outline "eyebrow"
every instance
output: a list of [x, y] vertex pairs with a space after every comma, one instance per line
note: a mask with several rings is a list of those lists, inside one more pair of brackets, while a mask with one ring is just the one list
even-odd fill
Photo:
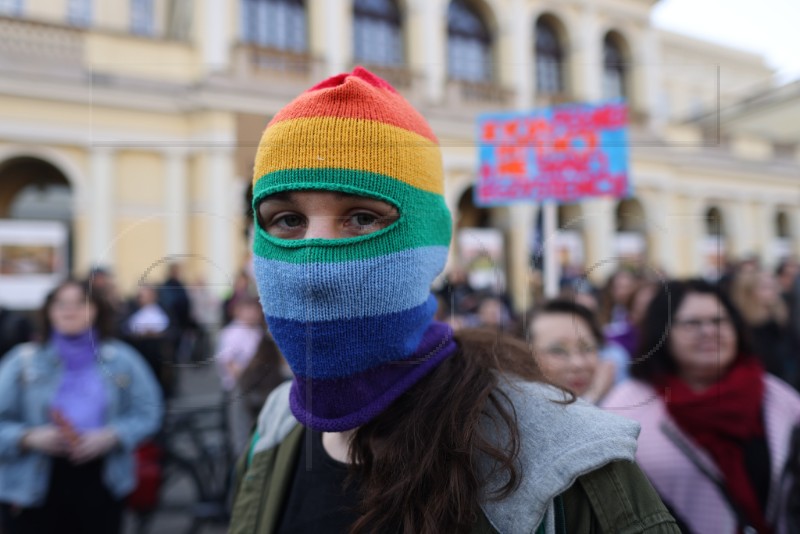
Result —
[[386, 202], [380, 199], [366, 196], [347, 193], [339, 191], [321, 190], [305, 190], [301, 191], [284, 191], [275, 193], [268, 196], [261, 200], [261, 202], [272, 200], [292, 204], [296, 203], [294, 196], [296, 192], [318, 191], [322, 191], [333, 194], [337, 200], [341, 200], [350, 198], [357, 199], [364, 199], [369, 201]]

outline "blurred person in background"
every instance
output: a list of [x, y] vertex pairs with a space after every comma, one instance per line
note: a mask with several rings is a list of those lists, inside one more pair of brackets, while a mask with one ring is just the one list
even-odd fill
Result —
[[205, 362], [212, 357], [213, 348], [210, 343], [208, 333], [203, 326], [196, 321], [189, 293], [184, 282], [180, 263], [169, 263], [165, 281], [160, 285], [158, 293], [158, 301], [161, 307], [167, 312], [172, 326], [171, 333], [174, 340], [173, 354], [175, 362], [183, 364]]
[[718, 288], [702, 280], [672, 281], [654, 297], [645, 315], [639, 353], [648, 355], [630, 368], [633, 378], [612, 390], [600, 405], [605, 408], [641, 423], [637, 460], [686, 534], [757, 532], [785, 532], [786, 495], [783, 474], [787, 459], [792, 429], [800, 420], [800, 398], [795, 391], [765, 371], [749, 345], [744, 322], [733, 304]]
[[158, 430], [162, 415], [162, 399], [156, 382], [142, 358], [129, 346], [112, 338], [111, 316], [106, 302], [86, 284], [67, 279], [47, 296], [42, 311], [44, 343], [19, 345], [0, 365], [0, 502], [4, 503], [14, 534], [83, 533], [113, 534], [120, 531], [124, 499], [136, 486], [134, 450], [140, 442]]
[[755, 354], [759, 356], [767, 372], [776, 376], [789, 383], [794, 383], [797, 369], [796, 361], [798, 356], [791, 352], [791, 336], [789, 328], [789, 313], [785, 302], [781, 297], [777, 280], [768, 271], [760, 270], [755, 272], [741, 271], [736, 274], [731, 282], [731, 298], [750, 330]]
[[509, 309], [500, 297], [488, 295], [479, 302], [476, 317], [478, 326], [491, 328], [506, 332], [510, 332], [514, 327], [514, 322]]
[[800, 356], [800, 265], [795, 257], [786, 257], [776, 267], [776, 276], [780, 289], [781, 296], [788, 310], [789, 352], [792, 356], [796, 366], [792, 384], [796, 389], [800, 389], [800, 364], [797, 360]]
[[112, 320], [115, 329], [115, 333], [119, 333], [124, 327], [123, 322], [127, 317], [128, 313], [128, 304], [118, 290], [114, 274], [110, 268], [102, 266], [95, 266], [90, 269], [85, 282], [89, 285], [90, 291], [98, 293], [103, 300], [108, 303], [109, 309], [113, 317]]
[[[629, 375], [630, 355], [627, 350], [618, 343], [610, 340], [603, 334], [603, 339], [598, 351], [599, 359], [593, 382], [590, 390], [596, 393], [597, 399], [601, 398], [614, 386], [628, 379]], [[598, 325], [597, 312], [599, 305], [596, 294], [590, 284], [577, 282], [572, 284], [572, 287], [562, 290], [558, 299], [571, 301], [588, 309], [593, 315]]]
[[730, 256], [726, 256], [723, 269], [716, 282], [721, 291], [727, 295], [731, 295], [732, 285], [735, 277], [739, 275], [751, 275], [760, 270], [760, 259], [757, 255], [749, 254], [738, 260]]
[[177, 333], [168, 315], [158, 302], [158, 293], [152, 285], [139, 285], [133, 307], [130, 314], [123, 323], [122, 334], [122, 339], [133, 347], [142, 355], [156, 377], [166, 398], [171, 397], [174, 391], [174, 382], [173, 354]]
[[192, 321], [207, 331], [212, 332], [216, 332], [219, 327], [221, 306], [220, 301], [210, 287], [205, 277], [199, 275], [195, 280], [187, 289], [191, 304], [192, 317]]
[[222, 302], [222, 327], [228, 324], [233, 320], [234, 314], [234, 309], [238, 301], [248, 298], [253, 294], [255, 283], [250, 273], [245, 269], [241, 269], [235, 278], [231, 294]]
[[544, 377], [553, 384], [568, 390], [590, 402], [596, 402], [603, 392], [592, 390], [598, 365], [598, 350], [604, 341], [602, 332], [593, 314], [588, 308], [569, 300], [550, 300], [534, 310], [529, 321], [528, 341], [532, 349], [535, 360]]
[[215, 358], [223, 389], [229, 392], [233, 389], [242, 371], [246, 368], [253, 357], [265, 333], [264, 319], [260, 303], [257, 296], [253, 295], [239, 297], [234, 307], [232, 322], [222, 329], [219, 334], [218, 345]]
[[468, 272], [464, 269], [460, 267], [454, 267], [449, 271], [445, 277], [442, 285], [436, 293], [444, 298], [449, 303], [454, 314], [461, 316], [475, 312], [479, 304], [479, 296], [470, 284]]
[[164, 334], [170, 326], [170, 318], [158, 302], [158, 293], [152, 286], [146, 285], [140, 285], [137, 292], [136, 301], [138, 307], [130, 316], [125, 323], [128, 331], [136, 335], [157, 335]]
[[630, 319], [631, 302], [639, 285], [639, 279], [634, 273], [627, 269], [620, 269], [610, 276], [601, 292], [600, 305], [598, 315], [601, 326], [607, 339], [619, 343], [630, 353], [634, 347], [633, 342], [636, 334], [635, 329]]

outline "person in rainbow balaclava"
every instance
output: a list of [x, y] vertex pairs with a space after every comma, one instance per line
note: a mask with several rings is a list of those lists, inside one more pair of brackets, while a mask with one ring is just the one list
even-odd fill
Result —
[[[444, 200], [444, 176], [438, 140], [423, 117], [385, 81], [361, 67], [314, 85], [275, 115], [264, 131], [254, 165], [253, 204], [255, 216], [254, 271], [267, 326], [295, 376], [267, 399], [249, 449], [239, 462], [231, 533], [380, 532], [617, 532], [645, 523], [652, 532], [677, 532], [669, 515], [633, 461], [638, 426], [570, 399], [569, 393], [544, 384], [525, 343], [498, 337], [497, 332], [454, 332], [448, 325], [433, 320], [437, 304], [429, 287], [446, 263], [452, 228], [451, 216]], [[575, 479], [603, 492], [603, 499], [626, 513], [597, 514], [598, 502]]]

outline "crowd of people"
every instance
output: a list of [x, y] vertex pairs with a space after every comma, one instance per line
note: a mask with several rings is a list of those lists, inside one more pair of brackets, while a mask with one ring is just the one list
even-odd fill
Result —
[[[445, 284], [439, 301], [457, 303], [443, 319], [455, 325], [478, 324], [499, 328], [527, 342], [541, 372], [549, 381], [604, 409], [637, 421], [641, 426], [636, 460], [684, 532], [791, 532], [800, 527], [799, 491], [789, 481], [800, 475], [796, 468], [800, 453], [794, 433], [800, 419], [798, 368], [800, 361], [800, 279], [797, 259], [785, 257], [773, 271], [762, 267], [752, 256], [731, 264], [719, 280], [658, 278], [633, 268], [622, 268], [610, 275], [604, 285], [595, 289], [586, 279], [564, 280], [560, 294], [515, 317], [508, 308], [495, 317], [505, 317], [503, 322], [481, 322], [479, 291], [472, 291], [461, 275], [459, 285]], [[493, 302], [503, 302], [503, 296], [494, 295]]]
[[565, 280], [558, 298], [537, 299], [533, 308], [516, 314], [509, 295], [471, 287], [465, 272], [453, 271], [439, 280], [448, 256], [453, 221], [443, 198], [444, 182], [438, 143], [424, 118], [386, 82], [363, 68], [326, 80], [298, 97], [272, 119], [264, 132], [253, 170], [253, 269], [243, 269], [223, 303], [184, 285], [177, 265], [158, 286], [141, 284], [131, 303], [117, 297], [110, 271], [95, 268], [86, 281], [67, 280], [53, 290], [42, 307], [42, 329], [27, 343], [18, 344], [0, 361], [0, 493], [4, 524], [12, 532], [119, 532], [124, 499], [135, 487], [134, 449], [159, 429], [165, 400], [174, 394], [173, 365], [212, 356], [228, 405], [230, 440], [240, 457], [234, 476], [230, 530], [233, 534], [347, 532], [724, 533], [781, 534], [800, 530], [800, 431], [800, 265], [788, 257], [771, 273], [752, 257], [735, 264], [718, 280], [672, 279], [622, 267], [597, 289], [584, 279]]

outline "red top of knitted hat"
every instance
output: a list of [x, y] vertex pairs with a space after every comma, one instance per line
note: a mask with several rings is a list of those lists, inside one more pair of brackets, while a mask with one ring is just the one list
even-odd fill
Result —
[[356, 67], [352, 73], [343, 73], [324, 80], [303, 93], [276, 114], [267, 127], [283, 121], [303, 118], [324, 117], [350, 118], [376, 121], [406, 129], [437, 143], [437, 139], [430, 127], [421, 114], [386, 81], [362, 67]]
[[389, 83], [361, 66], [356, 66], [352, 73], [344, 73], [333, 76], [319, 83], [306, 91], [310, 92], [326, 88], [335, 87], [343, 84], [347, 78], [352, 77], [359, 78], [371, 85], [375, 87], [388, 90], [394, 93], [398, 92]]

